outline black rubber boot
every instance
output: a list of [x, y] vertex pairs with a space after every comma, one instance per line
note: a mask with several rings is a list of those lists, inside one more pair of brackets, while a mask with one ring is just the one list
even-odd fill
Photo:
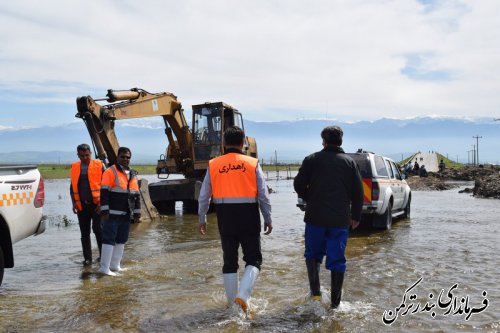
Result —
[[82, 247], [84, 258], [83, 266], [91, 265], [92, 263], [92, 254], [91, 243], [90, 238], [81, 238]]
[[335, 309], [339, 306], [341, 299], [342, 288], [344, 277], [344, 272], [333, 272], [332, 270], [331, 275], [331, 307]]
[[312, 297], [318, 296], [321, 297], [320, 284], [319, 274], [320, 268], [320, 263], [316, 261], [318, 260], [312, 259], [305, 259], [308, 273], [308, 277], [310, 286], [310, 292]]

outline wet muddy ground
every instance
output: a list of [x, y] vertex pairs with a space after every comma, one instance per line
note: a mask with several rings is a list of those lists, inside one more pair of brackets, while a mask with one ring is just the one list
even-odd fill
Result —
[[[500, 205], [498, 200], [476, 198], [458, 193], [458, 189], [431, 192], [413, 191], [412, 218], [398, 220], [389, 231], [366, 231], [352, 233], [348, 243], [348, 265], [341, 306], [336, 312], [329, 309], [329, 273], [323, 268], [321, 273], [323, 300], [320, 304], [308, 301], [308, 283], [303, 257], [303, 213], [295, 207], [296, 197], [290, 180], [271, 181], [274, 225], [273, 234], [263, 237], [264, 265], [253, 294], [254, 317], [246, 320], [235, 309], [226, 309], [221, 274], [221, 253], [214, 215], [210, 216], [208, 234], [202, 238], [196, 231], [197, 216], [177, 214], [164, 219], [133, 226], [122, 265], [129, 269], [117, 278], [97, 275], [98, 264], [85, 268], [80, 265], [82, 259], [78, 224], [69, 206], [69, 180], [46, 181], [46, 203], [44, 212], [47, 216], [48, 228], [44, 234], [21, 241], [14, 246], [16, 268], [5, 271], [4, 283], [0, 289], [0, 332], [121, 332], [236, 332], [386, 332], [500, 332], [500, 223]], [[404, 301], [405, 291], [421, 279], [420, 283], [407, 293]], [[448, 293], [453, 301], [445, 307]], [[93, 243], [95, 257], [98, 250]], [[441, 289], [443, 294], [438, 305]]]

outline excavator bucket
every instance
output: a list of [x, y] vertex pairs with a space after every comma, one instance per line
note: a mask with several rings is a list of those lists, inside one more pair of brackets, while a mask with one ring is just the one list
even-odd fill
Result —
[[141, 202], [141, 221], [147, 221], [159, 217], [159, 214], [157, 210], [154, 206], [152, 202], [149, 194], [148, 181], [145, 179], [139, 179], [139, 187]]

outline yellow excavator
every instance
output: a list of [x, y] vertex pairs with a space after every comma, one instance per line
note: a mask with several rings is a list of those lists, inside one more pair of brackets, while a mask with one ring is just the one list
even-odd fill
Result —
[[[96, 156], [108, 165], [116, 163], [119, 144], [114, 130], [115, 120], [161, 116], [165, 125], [165, 133], [168, 139], [168, 146], [165, 153], [160, 156], [156, 170], [159, 178], [172, 174], [182, 174], [184, 179], [164, 180], [149, 184], [143, 179], [139, 181], [143, 207], [142, 217], [152, 218], [159, 214], [168, 214], [174, 212], [176, 201], [182, 201], [184, 212], [197, 212], [197, 200], [202, 181], [207, 169], [209, 160], [224, 153], [222, 138], [224, 129], [231, 126], [239, 126], [244, 130], [243, 118], [238, 110], [223, 102], [208, 102], [192, 106], [192, 131], [188, 126], [182, 106], [175, 95], [167, 92], [151, 93], [139, 88], [133, 88], [129, 90], [108, 90], [105, 98], [94, 99], [90, 96], [77, 97], [77, 117], [84, 121], [96, 150]], [[244, 153], [257, 158], [257, 148], [255, 138], [245, 137]]]

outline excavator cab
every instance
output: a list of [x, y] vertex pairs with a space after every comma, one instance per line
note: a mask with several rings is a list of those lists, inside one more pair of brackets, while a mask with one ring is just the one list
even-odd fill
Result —
[[[212, 103], [206, 103], [192, 106], [193, 112], [193, 132], [194, 154], [195, 160], [200, 161], [207, 161], [223, 154], [223, 133], [225, 129], [231, 126], [238, 126], [244, 130], [242, 116], [239, 111], [227, 104], [222, 102]], [[245, 139], [245, 148], [248, 148], [248, 143]]]

